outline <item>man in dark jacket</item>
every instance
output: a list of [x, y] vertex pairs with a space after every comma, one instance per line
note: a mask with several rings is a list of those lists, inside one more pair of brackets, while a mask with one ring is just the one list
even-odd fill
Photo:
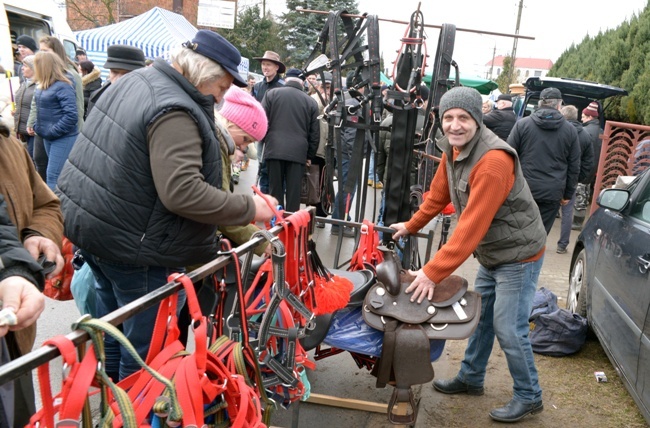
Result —
[[264, 147], [264, 160], [268, 168], [269, 188], [270, 193], [289, 211], [297, 211], [300, 207], [301, 180], [306, 166], [310, 165], [312, 159], [316, 156], [320, 135], [320, 128], [318, 120], [318, 106], [315, 100], [303, 91], [304, 77], [299, 69], [293, 68], [286, 71], [285, 86], [267, 92], [262, 102], [269, 121], [269, 125], [267, 134], [263, 141]]
[[[279, 54], [272, 51], [266, 51], [263, 57], [255, 57], [254, 59], [260, 62], [264, 79], [253, 86], [253, 96], [261, 103], [266, 93], [272, 89], [284, 86], [285, 82], [280, 75], [286, 72], [286, 66], [281, 62]], [[264, 193], [269, 193], [269, 181], [267, 167], [265, 162], [262, 142], [257, 142], [256, 146], [258, 155], [258, 178], [260, 190]]]
[[566, 205], [572, 197], [576, 188], [580, 167], [580, 148], [576, 128], [568, 123], [559, 110], [562, 104], [562, 93], [556, 88], [545, 88], [540, 95], [539, 108], [531, 115], [518, 121], [513, 128], [507, 141], [518, 153], [522, 168], [534, 199], [538, 206], [547, 234], [550, 232], [560, 205]]
[[[603, 132], [603, 130], [600, 125], [599, 112], [600, 108], [597, 101], [592, 101], [587, 107], [583, 109], [581, 119], [584, 129], [589, 136], [593, 148], [594, 162], [594, 166], [587, 181], [591, 186], [591, 192], [593, 192], [598, 166], [599, 165], [602, 142], [600, 137]], [[591, 196], [590, 194], [589, 200], [591, 200]]]
[[[593, 150], [590, 137], [584, 129], [582, 123], [577, 120], [578, 116], [578, 111], [576, 107], [572, 105], [562, 107], [561, 112], [568, 122], [574, 126], [578, 134], [580, 148], [581, 152], [578, 182], [584, 184], [589, 180], [594, 162]], [[557, 243], [557, 253], [562, 254], [566, 253], [569, 242], [571, 229], [573, 221], [573, 210], [576, 198], [576, 191], [569, 202], [561, 207], [561, 230], [560, 237]]]
[[500, 94], [497, 99], [496, 105], [496, 109], [485, 115], [482, 122], [500, 138], [505, 141], [507, 141], [509, 135], [516, 121], [516, 117], [512, 105], [512, 97], [508, 94]]

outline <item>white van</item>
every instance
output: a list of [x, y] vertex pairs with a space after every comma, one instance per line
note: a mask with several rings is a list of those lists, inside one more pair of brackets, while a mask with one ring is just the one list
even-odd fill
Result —
[[61, 40], [69, 57], [73, 60], [76, 53], [77, 41], [62, 12], [54, 0], [0, 0], [0, 63], [8, 74], [0, 76], [0, 113], [2, 120], [13, 129], [13, 120], [11, 113], [13, 106], [13, 95], [19, 87], [19, 82], [17, 76], [10, 79], [6, 78], [14, 75], [14, 58], [12, 41], [21, 35], [30, 35], [37, 43], [41, 37], [52, 34]]

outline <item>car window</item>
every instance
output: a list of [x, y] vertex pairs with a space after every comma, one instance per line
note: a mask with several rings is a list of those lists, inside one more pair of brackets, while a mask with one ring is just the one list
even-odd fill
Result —
[[646, 181], [646, 185], [634, 204], [631, 211], [631, 216], [640, 220], [650, 223], [650, 185]]

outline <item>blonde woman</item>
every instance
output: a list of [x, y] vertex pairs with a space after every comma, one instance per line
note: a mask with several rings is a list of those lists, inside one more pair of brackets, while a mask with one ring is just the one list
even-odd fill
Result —
[[78, 133], [77, 123], [78, 115], [75, 92], [72, 81], [68, 73], [64, 72], [64, 64], [56, 54], [49, 52], [40, 52], [35, 55], [34, 62], [34, 78], [37, 83], [33, 98], [37, 109], [34, 130], [42, 138], [48, 158], [46, 181], [49, 187], [54, 190], [61, 170], [72, 148]]

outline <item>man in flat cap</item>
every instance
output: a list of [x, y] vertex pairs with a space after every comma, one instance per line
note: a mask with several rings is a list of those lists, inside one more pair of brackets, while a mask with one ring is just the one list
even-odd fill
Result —
[[487, 128], [491, 130], [500, 138], [505, 141], [506, 141], [516, 121], [516, 117], [513, 109], [512, 96], [508, 94], [500, 94], [497, 99], [496, 106], [497, 108], [484, 115], [483, 122]]
[[513, 128], [507, 141], [518, 153], [523, 172], [542, 217], [547, 234], [551, 230], [560, 206], [565, 205], [571, 200], [576, 189], [580, 167], [580, 147], [576, 129], [564, 117], [560, 111], [562, 104], [562, 94], [557, 88], [549, 87], [541, 92], [537, 110], [530, 115], [518, 121]]
[[[221, 188], [223, 175], [219, 142], [225, 130], [215, 124], [214, 108], [233, 83], [242, 88], [247, 84], [237, 71], [242, 57], [238, 50], [218, 33], [200, 29], [195, 37], [171, 54], [171, 64], [158, 58], [151, 66], [137, 69], [120, 78], [102, 95], [78, 138], [58, 180], [58, 191], [65, 220], [65, 235], [78, 247], [96, 278], [97, 316], [101, 317], [163, 286], [171, 273], [185, 271], [184, 267], [209, 262], [218, 256], [217, 225], [245, 225], [255, 221], [269, 221], [274, 215], [262, 197], [233, 193]], [[123, 325], [124, 332], [142, 358], [146, 357], [158, 308], [152, 307], [126, 320]], [[139, 363], [113, 340], [106, 338], [106, 371], [115, 379], [121, 379], [140, 369]]]
[[[253, 96], [261, 103], [267, 91], [284, 86], [285, 82], [280, 75], [286, 72], [286, 66], [281, 62], [279, 54], [272, 51], [266, 51], [262, 57], [252, 58], [260, 62], [264, 77], [261, 81], [254, 85], [253, 92]], [[263, 146], [261, 142], [257, 142], [258, 164], [258, 178], [260, 190], [264, 193], [269, 193], [269, 180], [266, 165], [264, 159]]]
[[422, 302], [425, 298], [432, 299], [435, 285], [451, 274], [473, 253], [480, 264], [474, 285], [475, 290], [481, 294], [481, 321], [469, 340], [460, 369], [455, 378], [434, 380], [433, 387], [444, 394], [483, 395], [487, 365], [496, 336], [507, 360], [509, 370], [514, 382], [513, 397], [505, 406], [492, 410], [489, 414], [492, 419], [502, 422], [514, 422], [543, 410], [542, 395], [528, 334], [529, 326], [528, 320], [544, 255], [546, 236], [541, 218], [523, 174], [516, 152], [483, 125], [482, 98], [477, 90], [467, 87], [456, 87], [445, 93], [439, 102], [439, 111], [445, 136], [437, 142], [443, 154], [426, 198], [409, 222], [390, 225], [395, 230], [394, 239], [416, 232], [424, 227], [452, 201], [459, 216], [458, 224], [449, 240], [421, 270], [413, 272], [417, 277], [406, 290], [414, 301]]

